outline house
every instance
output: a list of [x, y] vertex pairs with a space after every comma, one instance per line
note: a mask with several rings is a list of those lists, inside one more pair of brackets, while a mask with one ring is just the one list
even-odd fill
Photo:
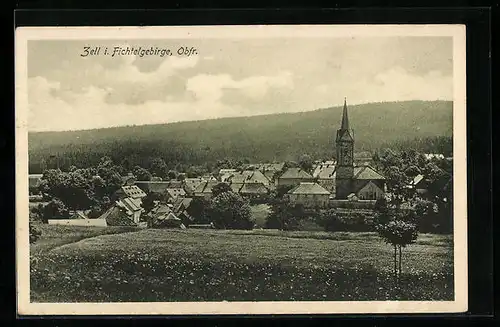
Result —
[[146, 193], [154, 193], [165, 194], [168, 188], [183, 188], [183, 182], [181, 181], [174, 180], [172, 181], [136, 181], [135, 184], [138, 187]]
[[252, 168], [258, 170], [270, 181], [274, 181], [274, 179], [277, 173], [282, 171], [285, 167], [285, 163], [281, 163], [266, 163], [250, 164], [246, 166], [246, 170]]
[[430, 153], [425, 153], [424, 155], [427, 160], [437, 159], [438, 160], [444, 160], [445, 158], [446, 157], [442, 154]]
[[270, 184], [269, 178], [265, 177], [263, 173], [258, 170], [244, 170], [244, 171], [232, 173], [224, 182], [237, 183], [260, 183], [266, 186]]
[[268, 188], [262, 183], [258, 183], [252, 182], [250, 183], [244, 183], [239, 190], [239, 194], [248, 198], [257, 199], [265, 197], [269, 192]]
[[240, 193], [241, 188], [243, 187], [244, 183], [239, 183], [234, 182], [229, 184], [229, 185], [231, 188], [231, 190], [235, 193]]
[[197, 186], [201, 184], [204, 180], [201, 178], [185, 178], [182, 185], [184, 189], [187, 194], [193, 194]]
[[76, 211], [72, 213], [74, 214], [70, 215], [69, 219], [89, 219], [88, 214], [87, 216], [87, 211], [79, 210]]
[[194, 219], [188, 212], [188, 209], [192, 201], [192, 198], [177, 198], [173, 203], [173, 208], [172, 208], [174, 213], [185, 225], [189, 225]]
[[122, 181], [122, 185], [131, 186], [129, 185], [134, 185], [136, 181], [136, 177], [131, 173], [130, 172], [125, 176], [123, 176], [121, 177]]
[[426, 193], [428, 188], [429, 182], [422, 174], [418, 174], [412, 179], [407, 187], [411, 189], [415, 189], [418, 194], [424, 194]]
[[136, 185], [125, 185], [116, 191], [115, 195], [119, 198], [127, 198], [140, 199], [146, 196], [146, 193], [140, 188]]
[[115, 202], [99, 219], [104, 219], [109, 226], [137, 226], [139, 223], [141, 215], [144, 211], [141, 205], [141, 200], [138, 198], [124, 198]]
[[202, 197], [208, 200], [212, 197], [212, 188], [216, 185], [220, 183], [219, 181], [215, 180], [211, 180], [209, 181], [205, 181], [200, 184], [194, 191], [194, 196], [197, 197]]
[[171, 227], [182, 228], [186, 228], [183, 224], [181, 218], [177, 217], [172, 208], [168, 205], [163, 204], [159, 204], [153, 208], [148, 214], [150, 218], [150, 226], [153, 228], [166, 228]]
[[352, 193], [354, 193], [359, 199], [364, 200], [375, 200], [384, 197], [385, 191], [385, 177], [378, 173], [375, 169], [368, 165], [358, 166], [354, 167], [354, 175], [352, 179], [353, 183]]
[[30, 194], [38, 192], [37, 188], [41, 185], [42, 181], [43, 174], [29, 174], [28, 179]]
[[325, 208], [329, 205], [330, 192], [317, 183], [311, 182], [302, 182], [293, 188], [287, 193], [287, 197], [291, 204], [301, 204], [307, 208], [312, 208], [316, 207]]
[[336, 169], [335, 165], [333, 161], [329, 161], [322, 163], [318, 164], [314, 170], [312, 176], [316, 179], [317, 183], [326, 189], [334, 195], [335, 193], [335, 181], [336, 175], [335, 173]]
[[185, 190], [182, 188], [167, 188], [166, 191], [167, 200], [168, 202], [172, 202], [173, 201], [179, 197], [184, 197], [186, 194]]
[[235, 169], [230, 169], [222, 168], [224, 169], [220, 169], [218, 175], [220, 181], [224, 181], [228, 178], [233, 174], [237, 172], [237, 170]]
[[217, 181], [217, 178], [210, 174], [206, 174], [201, 177], [201, 178], [206, 181]]
[[443, 171], [441, 176], [434, 181], [427, 178], [423, 175], [419, 174], [413, 178], [408, 187], [414, 189], [419, 195], [423, 196], [427, 196], [431, 197], [440, 194], [444, 198], [450, 197], [452, 190], [452, 177], [447, 173]]
[[314, 181], [314, 177], [308, 173], [308, 172], [300, 168], [288, 168], [278, 179], [278, 186], [288, 186], [292, 185], [294, 186], [298, 185], [303, 182], [312, 182]]

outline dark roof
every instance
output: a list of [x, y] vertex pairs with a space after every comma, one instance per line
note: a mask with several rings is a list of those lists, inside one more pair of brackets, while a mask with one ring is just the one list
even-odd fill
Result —
[[190, 198], [178, 197], [174, 202], [173, 204], [174, 208], [174, 212], [178, 213], [183, 211], [183, 210], [188, 208], [192, 201], [192, 198]]
[[244, 170], [246, 171], [237, 172], [232, 174], [228, 179], [230, 182], [235, 183], [246, 183], [250, 182], [263, 183], [268, 184], [269, 182], [268, 178], [261, 172], [258, 170]]
[[385, 177], [383, 176], [374, 169], [371, 167], [366, 165], [364, 166], [359, 166], [354, 168], [354, 179], [363, 180], [385, 180]]
[[288, 194], [320, 194], [327, 195], [331, 194], [331, 193], [320, 185], [316, 183], [312, 182], [301, 182], [300, 184], [289, 191]]
[[123, 183], [127, 183], [128, 181], [133, 180], [135, 181], [136, 177], [131, 173], [128, 174], [124, 176], [121, 176], [122, 181]]
[[165, 193], [168, 188], [182, 188], [182, 181], [178, 181], [174, 180], [176, 181], [136, 181], [135, 184], [137, 186], [146, 192], [163, 193]]
[[210, 180], [212, 181], [206, 181], [197, 186], [194, 192], [197, 193], [211, 193], [213, 187], [221, 182], [214, 180], [215, 181]]
[[374, 183], [373, 184], [372, 180], [367, 180], [363, 183], [358, 185], [358, 187], [354, 190], [353, 190], [356, 194], [360, 192], [360, 191], [371, 183], [372, 184], [376, 187], [380, 189], [380, 187]]
[[312, 179], [313, 177], [307, 172], [300, 168], [288, 168], [281, 176], [280, 178], [300, 179], [301, 178], [308, 179]]
[[236, 183], [232, 182], [231, 184], [230, 182], [230, 186], [233, 192], [238, 193], [239, 193], [244, 184], [245, 183]]
[[183, 184], [186, 190], [191, 191], [195, 190], [197, 186], [199, 186], [204, 180], [200, 178], [186, 178], [185, 180], [184, 178]]
[[268, 189], [266, 187], [263, 183], [244, 183], [239, 192], [243, 194], [266, 194], [268, 193]]

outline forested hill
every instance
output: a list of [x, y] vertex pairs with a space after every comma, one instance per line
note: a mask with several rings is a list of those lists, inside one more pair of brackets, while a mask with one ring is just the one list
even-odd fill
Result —
[[[57, 156], [66, 164], [82, 166], [96, 162], [101, 157], [107, 154], [119, 163], [125, 158], [134, 164], [140, 164], [152, 157], [161, 157], [169, 164], [174, 165], [178, 163], [189, 165], [203, 164], [225, 158], [239, 159], [246, 158], [252, 161], [296, 160], [298, 156], [306, 153], [317, 158], [328, 158], [334, 154], [334, 138], [341, 121], [342, 106], [306, 112], [278, 114], [248, 117], [228, 118], [155, 125], [134, 126], [89, 130], [62, 132], [38, 132], [29, 134], [30, 173], [36, 172], [41, 159]], [[409, 101], [405, 102], [375, 103], [349, 106], [349, 119], [356, 138], [356, 151], [373, 150], [391, 142], [431, 137], [452, 135], [452, 101]]]

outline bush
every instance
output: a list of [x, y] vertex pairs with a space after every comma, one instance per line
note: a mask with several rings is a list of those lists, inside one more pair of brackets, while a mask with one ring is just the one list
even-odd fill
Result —
[[64, 219], [69, 218], [69, 211], [62, 201], [56, 198], [55, 198], [51, 200], [51, 201], [41, 208], [41, 214], [42, 218], [44, 221], [48, 221], [50, 219]]
[[32, 244], [36, 242], [41, 236], [41, 231], [35, 226], [34, 225], [30, 219], [29, 228], [29, 238], [30, 244]]
[[266, 221], [266, 228], [274, 229], [287, 230], [291, 231], [294, 230], [299, 230], [301, 226], [303, 220], [307, 218], [304, 207], [300, 204], [292, 205], [283, 201], [272, 204], [271, 211]]
[[322, 226], [325, 231], [332, 232], [342, 231], [357, 232], [366, 232], [374, 230], [374, 216], [367, 213], [356, 211], [349, 211], [342, 212], [335, 209], [330, 209], [320, 214], [318, 218], [318, 225]]
[[254, 225], [250, 206], [248, 201], [232, 191], [226, 191], [214, 197], [211, 202], [210, 212], [210, 216], [216, 228], [227, 229], [252, 229]]

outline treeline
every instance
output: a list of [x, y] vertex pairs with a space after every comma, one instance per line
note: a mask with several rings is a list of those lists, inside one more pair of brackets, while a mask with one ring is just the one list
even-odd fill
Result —
[[[157, 157], [164, 159], [170, 169], [181, 170], [177, 165], [211, 165], [221, 158], [240, 160], [247, 158], [257, 162], [294, 161], [305, 153], [315, 158], [322, 159], [331, 158], [335, 152], [334, 135], [340, 124], [342, 108], [337, 107], [307, 112], [196, 121], [158, 125], [132, 126], [81, 131], [29, 133], [29, 144], [30, 173], [39, 173], [45, 165], [64, 167], [97, 164], [102, 156], [108, 156], [119, 163], [126, 158], [132, 165], [147, 166], [147, 161]], [[452, 138], [452, 102], [444, 101], [409, 101], [405, 102], [362, 104], [348, 107], [351, 126], [354, 130], [356, 151], [372, 151], [388, 144], [402, 140], [415, 144], [418, 151], [431, 150], [435, 146], [426, 144], [427, 140], [442, 136]]]
[[[316, 147], [305, 149], [302, 153], [292, 150], [293, 155], [286, 155], [278, 156], [274, 153], [267, 155], [265, 149], [260, 152], [245, 153], [238, 147], [226, 150], [215, 149], [211, 153], [207, 150], [199, 150], [182, 145], [171, 144], [166, 148], [160, 148], [150, 142], [118, 142], [110, 144], [97, 144], [93, 146], [80, 146], [75, 150], [71, 145], [61, 146], [57, 152], [44, 153], [37, 151], [29, 153], [29, 170], [31, 174], [41, 173], [46, 169], [60, 169], [66, 171], [72, 166], [84, 168], [98, 165], [102, 157], [108, 157], [123, 168], [123, 172], [132, 172], [136, 166], [147, 168], [156, 167], [160, 158], [162, 162], [164, 173], [155, 175], [163, 177], [169, 171], [186, 172], [191, 177], [195, 177], [205, 173], [209, 173], [219, 168], [234, 168], [243, 164], [259, 162], [263, 163], [276, 161], [293, 162], [300, 162], [304, 156], [318, 160], [330, 159], [334, 156], [335, 148], [320, 149]], [[453, 157], [453, 137], [441, 136], [423, 137], [399, 140], [384, 143], [379, 147], [371, 150], [372, 153], [378, 153], [388, 148], [399, 151], [409, 149], [422, 153], [438, 153], [448, 157]]]
[[411, 139], [405, 139], [397, 140], [390, 142], [385, 143], [379, 148], [391, 148], [399, 151], [403, 151], [409, 149], [413, 149], [421, 153], [438, 154], [442, 154], [446, 157], [453, 157], [453, 137], [449, 136], [436, 136], [434, 137], [418, 137]]

